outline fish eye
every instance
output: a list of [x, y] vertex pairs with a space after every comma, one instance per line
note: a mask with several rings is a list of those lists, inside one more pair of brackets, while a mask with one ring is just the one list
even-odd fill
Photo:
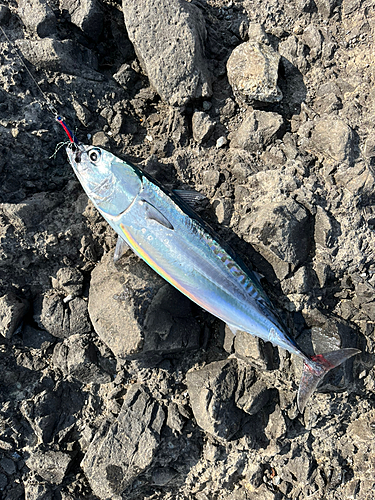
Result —
[[98, 161], [100, 157], [100, 153], [97, 149], [93, 150], [89, 153], [89, 157], [90, 161], [94, 163]]

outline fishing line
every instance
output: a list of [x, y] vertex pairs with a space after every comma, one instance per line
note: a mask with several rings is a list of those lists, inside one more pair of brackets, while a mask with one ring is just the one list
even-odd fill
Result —
[[0, 24], [0, 29], [10, 46], [12, 52], [14, 52], [21, 64], [26, 70], [31, 79], [41, 94], [45, 101], [49, 110], [53, 115], [55, 119], [63, 128], [69, 139], [70, 143], [78, 144], [78, 140], [74, 134], [66, 124], [63, 117], [60, 116], [49, 98], [42, 89], [36, 80], [27, 66], [17, 48], [13, 42], [9, 38], [1, 25]]

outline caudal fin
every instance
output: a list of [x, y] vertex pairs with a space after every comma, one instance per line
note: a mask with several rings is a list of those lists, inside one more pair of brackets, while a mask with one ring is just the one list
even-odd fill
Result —
[[322, 354], [316, 355], [311, 357], [311, 362], [309, 363], [305, 361], [299, 388], [297, 400], [298, 409], [302, 413], [305, 407], [307, 401], [326, 374], [333, 368], [339, 365], [349, 358], [361, 352], [360, 350], [353, 348], [346, 348]]

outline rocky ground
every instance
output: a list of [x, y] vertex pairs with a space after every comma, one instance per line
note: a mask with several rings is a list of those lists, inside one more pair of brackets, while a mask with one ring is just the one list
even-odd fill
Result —
[[[372, 499], [375, 482], [375, 373], [375, 257], [375, 93], [374, 52], [375, 8], [372, 0], [122, 0], [12, 0], [0, 7], [0, 96], [0, 497], [8, 500], [143, 499], [251, 500], [312, 499]], [[299, 345], [312, 355], [342, 347], [358, 347], [364, 352], [330, 374], [301, 415], [295, 406], [301, 366], [297, 359], [246, 334], [234, 337], [221, 323], [183, 297], [130, 252], [116, 264], [112, 263], [116, 237], [87, 199], [58, 143], [67, 138], [46, 104], [46, 99], [60, 113], [82, 142], [96, 144], [138, 164], [169, 188], [193, 188], [206, 196], [197, 210], [249, 265], [265, 276], [261, 282]], [[15, 48], [36, 81], [31, 79]]]

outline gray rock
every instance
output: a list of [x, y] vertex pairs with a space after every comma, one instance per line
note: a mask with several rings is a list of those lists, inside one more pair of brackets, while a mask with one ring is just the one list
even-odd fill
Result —
[[28, 304], [27, 301], [18, 297], [14, 293], [9, 293], [0, 297], [0, 335], [8, 339], [10, 339], [17, 328], [20, 324], [28, 308]]
[[310, 270], [306, 266], [302, 266], [289, 278], [282, 281], [281, 285], [283, 293], [287, 295], [292, 294], [302, 294], [311, 292], [313, 288], [313, 281]]
[[199, 344], [199, 326], [192, 317], [190, 301], [168, 284], [145, 264], [132, 254], [125, 256], [115, 265], [113, 261], [113, 252], [104, 256], [101, 262], [92, 273], [89, 297], [89, 314], [95, 330], [101, 339], [117, 357], [124, 358], [166, 354], [191, 348], [196, 349]]
[[229, 134], [230, 143], [230, 147], [242, 149], [252, 152], [258, 151], [271, 143], [282, 129], [284, 123], [282, 117], [277, 113], [255, 110], [246, 115], [241, 125], [238, 130]]
[[83, 279], [83, 275], [79, 270], [75, 268], [65, 267], [58, 270], [56, 274], [56, 278], [52, 278], [52, 285], [54, 289], [63, 293], [72, 298], [82, 295]]
[[57, 340], [54, 337], [44, 330], [40, 330], [32, 327], [29, 325], [25, 325], [22, 330], [22, 337], [24, 345], [33, 349], [46, 349]]
[[303, 33], [302, 38], [303, 43], [309, 47], [310, 51], [309, 56], [311, 61], [317, 59], [320, 54], [322, 49], [323, 37], [320, 30], [313, 24], [309, 24], [305, 29]]
[[276, 440], [282, 438], [285, 434], [287, 429], [286, 424], [285, 418], [282, 413], [279, 405], [276, 405], [273, 413], [269, 415], [269, 419], [267, 425], [264, 430], [266, 435], [268, 439], [272, 440]]
[[27, 231], [38, 226], [43, 219], [61, 202], [61, 197], [52, 195], [51, 193], [41, 192], [33, 195], [20, 203], [4, 203], [0, 204], [0, 213], [5, 216], [11, 225], [17, 230], [25, 230]]
[[162, 99], [173, 105], [182, 105], [195, 98], [207, 97], [211, 94], [210, 79], [206, 63], [203, 56], [204, 50], [203, 44], [206, 37], [205, 23], [201, 11], [194, 5], [183, 0], [140, 0], [136, 2], [129, 0], [123, 0], [123, 10], [125, 22], [129, 37], [133, 44], [140, 62], [149, 78], [151, 84], [157, 91]]
[[89, 338], [79, 335], [74, 335], [56, 345], [53, 353], [52, 360], [53, 365], [62, 371], [63, 375], [72, 377], [83, 383], [97, 383], [95, 384], [109, 383], [111, 379], [110, 375], [102, 371], [97, 365], [98, 360], [94, 347]]
[[137, 74], [132, 68], [130, 65], [125, 63], [118, 70], [113, 76], [114, 80], [118, 83], [124, 88], [127, 89], [131, 87], [134, 83], [137, 78]]
[[62, 338], [66, 338], [75, 334], [85, 334], [91, 332], [91, 327], [88, 316], [88, 304], [84, 299], [77, 297], [67, 302], [58, 294], [53, 290], [49, 290], [43, 297], [41, 305], [37, 304], [35, 308], [34, 317], [39, 326], [55, 337]]
[[69, 15], [69, 21], [78, 27], [89, 37], [96, 41], [97, 41], [102, 31], [104, 14], [99, 2], [96, 0], [60, 0], [60, 9], [62, 12], [66, 11]]
[[[303, 74], [305, 74], [308, 68], [308, 63], [306, 59], [306, 49], [303, 43], [294, 35], [290, 35], [287, 39], [280, 42], [278, 49], [281, 56], [283, 56], [282, 63], [287, 67], [291, 65], [295, 67]], [[287, 68], [289, 73], [291, 68]]]
[[56, 30], [56, 18], [51, 8], [46, 0], [20, 0], [18, 3], [18, 8], [17, 12], [27, 29], [42, 38], [52, 35]]
[[103, 81], [105, 77], [96, 71], [98, 67], [97, 59], [93, 52], [86, 48], [70, 40], [59, 41], [52, 38], [45, 38], [38, 40], [17, 40], [17, 46], [25, 59], [38, 68], [80, 76], [90, 80], [99, 81]]
[[32, 453], [30, 457], [26, 461], [27, 466], [48, 482], [55, 484], [61, 484], [63, 480], [72, 459], [71, 456], [65, 453], [57, 451], [47, 451], [46, 453], [38, 452]]
[[369, 159], [371, 159], [375, 157], [375, 139], [371, 134], [366, 140], [364, 147], [364, 156]]
[[53, 500], [53, 495], [51, 489], [51, 487], [47, 484], [37, 480], [33, 475], [29, 475], [24, 481], [25, 500]]
[[321, 14], [324, 19], [328, 19], [331, 15], [335, 6], [338, 4], [338, 0], [314, 0], [318, 9], [319, 14]]
[[260, 339], [246, 332], [239, 331], [234, 338], [234, 348], [236, 357], [245, 360], [257, 368], [263, 370], [272, 369], [273, 350], [270, 343], [266, 343]]
[[267, 403], [269, 399], [269, 392], [267, 388], [262, 381], [258, 381], [249, 388], [249, 389], [237, 402], [237, 406], [250, 415], [254, 415], [260, 411]]
[[7, 24], [11, 16], [11, 14], [10, 10], [7, 5], [0, 4], [0, 24]]
[[229, 82], [236, 97], [251, 102], [256, 101], [272, 103], [282, 100], [282, 94], [277, 85], [278, 71], [280, 56], [270, 45], [254, 41], [250, 41], [242, 44], [235, 48], [228, 59], [227, 68]]
[[4, 472], [10, 475], [14, 474], [16, 471], [16, 466], [14, 461], [6, 457], [3, 457], [0, 461], [0, 466]]
[[316, 245], [318, 245], [322, 248], [331, 248], [334, 241], [334, 233], [332, 219], [322, 207], [318, 206], [317, 205], [317, 209], [315, 218], [314, 237]]
[[7, 476], [4, 474], [0, 473], [0, 491], [5, 489], [6, 485], [7, 487], [8, 481]]
[[91, 443], [81, 465], [95, 495], [104, 500], [121, 494], [132, 484], [139, 474], [151, 464], [159, 444], [160, 434], [165, 418], [164, 412], [160, 405], [139, 385], [132, 385], [126, 394], [123, 405], [117, 419], [113, 423], [105, 422], [99, 429]]
[[20, 409], [23, 416], [29, 423], [36, 436], [39, 443], [46, 443], [50, 442], [56, 424], [60, 414], [61, 402], [55, 393], [45, 390], [40, 393], [32, 400], [24, 400], [21, 404]]
[[261, 205], [258, 209], [252, 213], [252, 218], [250, 231], [248, 237], [250, 243], [256, 244], [258, 248], [263, 248], [270, 251], [279, 259], [295, 266], [301, 264], [306, 260], [311, 248], [311, 231], [309, 214], [305, 208], [289, 197], [283, 202], [275, 202]]
[[199, 325], [192, 315], [191, 301], [185, 297], [177, 290], [168, 284], [164, 282], [153, 298], [149, 306], [145, 316], [144, 327], [144, 342], [142, 352], [143, 355], [148, 356], [156, 354], [163, 355], [167, 355], [177, 352], [186, 352], [190, 350], [197, 350], [200, 346], [199, 341], [200, 329]]
[[240, 427], [241, 411], [235, 406], [235, 396], [237, 385], [237, 362], [233, 359], [210, 363], [201, 369], [188, 372], [186, 376], [187, 385], [193, 412], [198, 425], [205, 431], [214, 436], [227, 440], [231, 438]]
[[343, 121], [339, 119], [323, 118], [316, 121], [315, 125], [312, 131], [311, 138], [309, 144], [310, 149], [314, 152], [323, 154], [325, 156], [329, 159], [339, 162], [349, 162], [353, 154], [353, 136], [351, 128]]
[[208, 140], [212, 133], [215, 127], [215, 122], [211, 120], [211, 118], [206, 113], [197, 111], [193, 113], [192, 122], [192, 128], [193, 136], [194, 140], [200, 143]]

